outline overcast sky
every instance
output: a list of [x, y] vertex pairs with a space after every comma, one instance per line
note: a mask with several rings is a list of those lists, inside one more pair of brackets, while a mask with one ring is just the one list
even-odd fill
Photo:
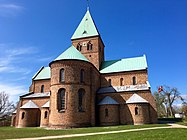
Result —
[[[155, 91], [158, 86], [163, 85], [167, 85], [178, 88], [181, 93], [185, 96], [187, 93], [187, 11], [187, 0], [110, 0], [90, 0], [90, 11], [103, 40], [105, 45], [105, 59], [109, 60], [125, 58], [146, 55], [148, 63], [149, 80], [152, 87], [152, 91]], [[28, 92], [32, 76], [39, 70], [41, 66], [48, 66], [48, 64], [72, 44], [70, 39], [86, 11], [86, 0], [0, 0], [0, 90], [5, 91], [10, 94], [11, 100], [17, 101], [19, 96]]]

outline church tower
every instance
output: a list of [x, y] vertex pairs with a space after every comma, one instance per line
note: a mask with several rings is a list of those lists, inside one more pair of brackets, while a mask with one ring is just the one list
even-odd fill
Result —
[[74, 33], [71, 39], [73, 46], [83, 54], [98, 70], [100, 70], [101, 64], [104, 60], [104, 44], [97, 29], [90, 13], [88, 9], [85, 15], [77, 28]]

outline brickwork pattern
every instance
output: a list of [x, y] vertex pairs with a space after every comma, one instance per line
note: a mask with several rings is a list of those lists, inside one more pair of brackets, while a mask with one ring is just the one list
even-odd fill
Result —
[[[100, 125], [104, 126], [113, 125], [119, 125], [119, 105], [100, 105], [99, 108], [100, 115], [99, 116], [100, 121]], [[106, 108], [108, 110], [108, 114], [106, 114], [106, 110], [105, 112]]]

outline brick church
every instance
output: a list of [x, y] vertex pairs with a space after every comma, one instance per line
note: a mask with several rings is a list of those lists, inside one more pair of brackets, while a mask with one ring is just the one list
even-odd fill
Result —
[[66, 128], [78, 127], [99, 126], [104, 126], [126, 124], [139, 124], [156, 123], [157, 121], [156, 103], [151, 93], [150, 86], [148, 79], [148, 68], [145, 55], [139, 57], [127, 58], [123, 59], [106, 61], [104, 57], [104, 52], [105, 46], [89, 11], [88, 10], [75, 31], [71, 39], [71, 43], [72, 45], [59, 56], [51, 62], [50, 62], [48, 67], [42, 67], [38, 71], [32, 78], [32, 83], [27, 94], [20, 96], [20, 99], [17, 110], [12, 114], [12, 126], [21, 127], [35, 127]]

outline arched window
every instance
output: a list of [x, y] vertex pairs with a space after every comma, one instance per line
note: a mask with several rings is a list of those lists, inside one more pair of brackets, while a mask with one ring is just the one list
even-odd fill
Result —
[[44, 85], [42, 85], [41, 88], [41, 93], [45, 92], [44, 91]]
[[77, 50], [81, 51], [82, 50], [82, 46], [79, 42], [77, 45]]
[[64, 111], [65, 109], [65, 89], [60, 89], [58, 93], [58, 97], [57, 102], [58, 106], [57, 104], [58, 108], [58, 111]]
[[138, 107], [135, 107], [135, 115], [138, 115]]
[[136, 85], [136, 79], [135, 75], [132, 79], [133, 81], [133, 85]]
[[112, 86], [112, 82], [111, 79], [108, 79], [109, 86]]
[[108, 117], [108, 109], [106, 107], [105, 112], [105, 117]]
[[84, 100], [85, 90], [83, 89], [79, 89], [78, 94], [78, 108], [79, 112], [80, 112], [84, 111], [83, 104]]
[[48, 111], [45, 111], [44, 116], [45, 120], [48, 116]]
[[87, 44], [87, 50], [92, 50], [92, 48], [93, 44], [89, 41]]
[[64, 73], [64, 69], [62, 69], [64, 68], [60, 69], [60, 82], [64, 82], [65, 80], [64, 76], [65, 78]]
[[120, 78], [120, 86], [123, 86], [123, 78]]
[[81, 69], [80, 74], [80, 81], [81, 83], [84, 82], [84, 71], [85, 70]]
[[25, 112], [22, 112], [21, 120], [22, 119], [26, 118], [25, 117]]

